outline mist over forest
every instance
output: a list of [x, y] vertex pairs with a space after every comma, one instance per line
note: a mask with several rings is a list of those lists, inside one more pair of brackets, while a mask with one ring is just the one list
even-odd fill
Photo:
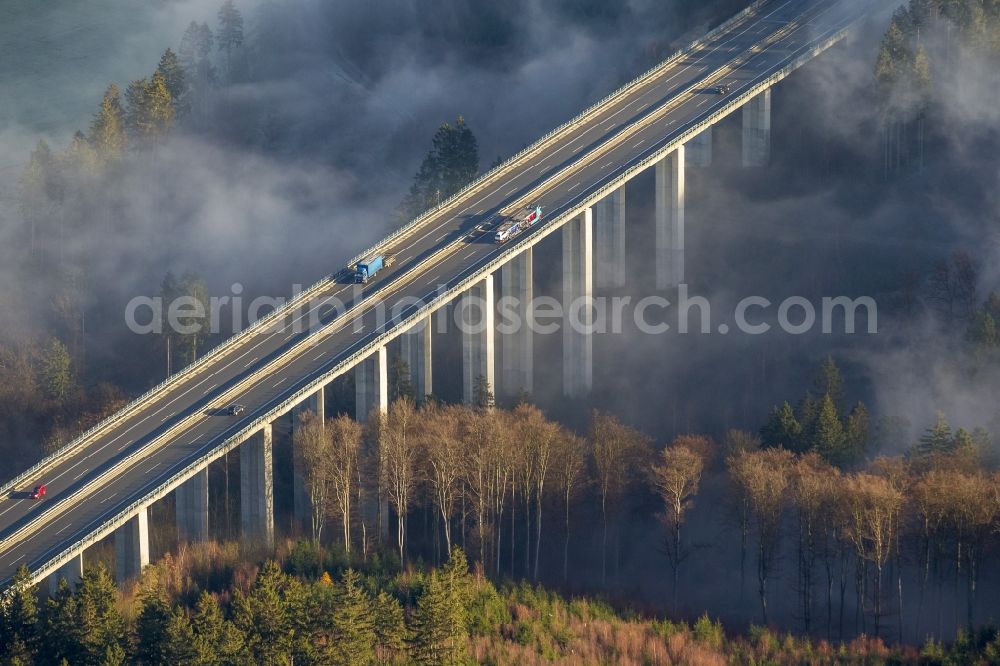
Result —
[[[738, 633], [763, 624], [819, 641], [849, 641], [865, 635], [902, 645], [954, 640], [996, 619], [1000, 443], [1000, 242], [999, 104], [1000, 3], [913, 0], [900, 8], [884, 2], [848, 38], [774, 88], [770, 165], [742, 168], [739, 112], [715, 126], [713, 164], [686, 170], [687, 290], [712, 304], [712, 333], [647, 335], [632, 328], [594, 340], [594, 391], [586, 399], [562, 397], [561, 336], [537, 336], [534, 395], [498, 397], [497, 414], [454, 406], [425, 405], [411, 415], [430, 468], [416, 462], [408, 544], [368, 567], [368, 594], [396, 596], [410, 629], [426, 580], [404, 582], [412, 562], [447, 568], [451, 546], [462, 544], [475, 575], [491, 579], [510, 608], [545, 605], [512, 584], [524, 580], [691, 623], [704, 613]], [[226, 23], [217, 0], [46, 2], [13, 0], [0, 27], [0, 464], [0, 478], [9, 478], [165, 377], [166, 344], [173, 373], [236, 331], [169, 338], [131, 333], [122, 314], [133, 296], [193, 294], [285, 297], [342, 268], [348, 259], [432, 204], [421, 179], [434, 136], [467, 129], [474, 174], [481, 174], [738, 11], [746, 2], [533, 0], [487, 3], [470, 0], [239, 1], [239, 36]], [[775, 326], [763, 336], [716, 332], [747, 295], [771, 300], [872, 297], [877, 305], [877, 333], [865, 318], [851, 335], [835, 317], [832, 333], [788, 334]], [[653, 295], [654, 190], [651, 170], [625, 187], [629, 288], [605, 295]], [[447, 440], [472, 460], [477, 436], [490, 441], [510, 476], [486, 517], [473, 518], [464, 503], [481, 496], [467, 463], [454, 473], [455, 505], [443, 507], [438, 459]], [[321, 586], [323, 571], [351, 569], [352, 517], [341, 501], [310, 549], [288, 545], [275, 556], [288, 574]], [[181, 558], [154, 574], [170, 580], [175, 565], [197, 582], [164, 592], [193, 618], [195, 600], [206, 590], [224, 608], [258, 571], [222, 581]], [[461, 339], [452, 333], [435, 341], [435, 398], [461, 403]], [[562, 272], [557, 234], [536, 247], [536, 294], [559, 296]], [[212, 472], [213, 528], [230, 524], [232, 463]], [[579, 464], [579, 480], [545, 483], [538, 461], [542, 431], [550, 433], [555, 467]], [[353, 384], [346, 378], [329, 391], [327, 415], [354, 414]], [[861, 512], [886, 505], [895, 513], [875, 537], [859, 528]], [[276, 462], [276, 496], [293, 487], [291, 458]], [[614, 490], [601, 445], [620, 442]], [[276, 448], [291, 444], [298, 426], [289, 420], [275, 436]], [[351, 471], [367, 470], [359, 425]], [[962, 502], [993, 507], [986, 519], [962, 513]], [[391, 389], [396, 398], [421, 398], [402, 385], [398, 366]], [[150, 602], [135, 590], [124, 590], [135, 614]], [[514, 461], [517, 440], [530, 450], [527, 472]], [[252, 645], [250, 619], [227, 615]], [[163, 556], [177, 534], [165, 534], [153, 550]], [[680, 469], [690, 476], [671, 510]], [[765, 482], [780, 496], [768, 515]], [[883, 536], [894, 546], [876, 553], [871, 544]], [[490, 627], [518, 626], [517, 612]], [[280, 525], [292, 509], [276, 500]]]

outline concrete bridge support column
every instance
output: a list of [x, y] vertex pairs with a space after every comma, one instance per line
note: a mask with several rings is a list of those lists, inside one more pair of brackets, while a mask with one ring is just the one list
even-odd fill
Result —
[[770, 155], [771, 129], [771, 90], [768, 89], [759, 94], [744, 105], [742, 109], [743, 127], [743, 166], [748, 167], [756, 167], [768, 165]]
[[679, 146], [675, 151], [656, 164], [656, 190], [655, 194], [656, 222], [656, 289], [666, 289], [678, 285], [684, 281], [684, 220], [685, 198], [685, 146]]
[[258, 432], [240, 446], [241, 496], [240, 508], [241, 512], [241, 526], [243, 539], [271, 547], [274, 541], [273, 466], [272, 447], [273, 437], [271, 424], [267, 424]]
[[293, 511], [296, 524], [304, 527], [311, 524], [311, 503], [304, 483], [305, 475], [302, 465], [302, 460], [299, 452], [294, 450], [294, 435], [295, 429], [300, 427], [299, 414], [310, 410], [321, 423], [325, 423], [325, 387], [321, 387], [297, 406], [292, 428], [293, 436]]
[[[365, 425], [371, 413], [376, 410], [385, 413], [388, 407], [387, 351], [383, 345], [355, 367], [356, 403], [356, 421]], [[381, 478], [368, 478], [363, 481], [365, 487], [360, 509], [365, 529], [361, 535], [366, 537], [376, 536], [379, 542], [385, 543], [388, 536], [388, 502]], [[364, 445], [371, 447], [378, 447], [378, 440], [367, 440]]]
[[145, 507], [114, 532], [116, 568], [116, 582], [120, 584], [126, 581], [137, 577], [145, 566], [149, 564], [149, 540], [147, 510]]
[[685, 144], [686, 152], [686, 157], [688, 165], [696, 167], [706, 168], [711, 166], [713, 157], [713, 127], [709, 126], [703, 131]]
[[533, 249], [530, 247], [501, 267], [501, 274], [504, 299], [511, 299], [510, 310], [516, 314], [520, 322], [516, 329], [501, 335], [502, 355], [501, 387], [507, 396], [515, 396], [521, 391], [533, 393], [533, 334], [528, 321], [529, 306], [533, 298]]
[[409, 331], [400, 337], [402, 358], [407, 363], [410, 373], [410, 378], [418, 403], [433, 392], [432, 353], [432, 328], [431, 319], [427, 317], [417, 324]]
[[594, 320], [593, 297], [593, 214], [591, 208], [587, 208], [583, 213], [564, 225], [562, 232], [563, 294], [564, 321], [563, 326], [563, 362], [564, 394], [568, 396], [583, 396], [591, 391], [593, 382], [593, 330]]
[[364, 425], [373, 409], [377, 408], [384, 413], [388, 409], [387, 355], [386, 348], [382, 345], [371, 356], [360, 363], [355, 368], [356, 404], [356, 420]]
[[462, 297], [461, 307], [461, 323], [463, 346], [463, 401], [469, 405], [474, 403], [477, 383], [483, 378], [487, 383], [491, 392], [496, 392], [495, 372], [495, 316], [494, 283], [492, 274], [486, 276]]
[[83, 572], [83, 553], [81, 552], [66, 563], [55, 572], [48, 577], [49, 591], [51, 596], [57, 592], [60, 579], [65, 578], [71, 588], [81, 580]]
[[625, 244], [625, 187], [624, 185], [595, 205], [593, 209], [593, 230], [595, 237], [595, 287], [600, 288], [621, 288], [625, 286], [626, 275]]
[[207, 466], [175, 489], [176, 511], [176, 522], [179, 541], [194, 542], [207, 540], [209, 535], [208, 508], [209, 495], [208, 478]]

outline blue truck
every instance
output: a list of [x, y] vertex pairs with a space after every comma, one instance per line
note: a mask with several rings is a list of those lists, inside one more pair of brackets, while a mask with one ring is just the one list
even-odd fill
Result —
[[385, 267], [391, 266], [394, 261], [394, 257], [390, 255], [377, 254], [356, 264], [355, 269], [355, 283], [361, 284], [365, 284], [381, 270]]

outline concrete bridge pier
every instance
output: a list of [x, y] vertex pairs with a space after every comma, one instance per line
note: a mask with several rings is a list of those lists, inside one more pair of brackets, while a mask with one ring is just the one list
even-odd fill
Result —
[[501, 388], [505, 394], [512, 397], [523, 391], [529, 394], [533, 392], [533, 333], [528, 321], [529, 306], [533, 298], [533, 249], [530, 247], [501, 267], [501, 277], [503, 292], [503, 299], [509, 301], [508, 309], [517, 316], [517, 321], [509, 323], [518, 325], [507, 331], [502, 331], [501, 340], [502, 355]]
[[[304, 482], [305, 477], [301, 457], [297, 451], [292, 450], [293, 468], [293, 513], [296, 524], [306, 526], [311, 524], [311, 503]], [[309, 396], [296, 407], [292, 428], [293, 432], [293, 450], [294, 448], [294, 433], [296, 428], [300, 427], [298, 416], [306, 411], [311, 411], [321, 423], [325, 423], [325, 387], [321, 386], [316, 392]]]
[[[356, 421], [365, 425], [371, 413], [376, 410], [386, 413], [388, 405], [387, 349], [382, 345], [366, 359], [355, 367], [356, 404]], [[388, 500], [379, 478], [366, 478], [367, 486], [364, 490], [360, 511], [366, 528], [376, 535], [379, 542], [384, 543], [388, 535]], [[365, 446], [378, 446], [378, 440], [365, 442]]]
[[596, 288], [621, 288], [625, 286], [626, 274], [625, 235], [625, 185], [622, 186], [593, 206], [593, 226], [595, 253], [594, 279]]
[[50, 595], [54, 595], [57, 592], [60, 579], [65, 578], [68, 584], [72, 587], [81, 580], [83, 572], [83, 553], [81, 552], [72, 558], [55, 572], [49, 575], [48, 579], [49, 591]]
[[208, 506], [209, 500], [208, 469], [207, 466], [175, 489], [176, 520], [178, 540], [184, 542], [195, 542], [207, 540], [209, 536]]
[[685, 148], [682, 144], [672, 153], [656, 164], [655, 178], [656, 260], [656, 289], [667, 289], [678, 285], [684, 281], [684, 220], [685, 198]]
[[742, 109], [743, 137], [742, 147], [743, 163], [744, 167], [756, 167], [765, 166], [769, 163], [771, 135], [771, 90], [767, 89], [756, 96], [744, 105]]
[[703, 131], [685, 144], [686, 152], [686, 157], [688, 165], [702, 168], [706, 168], [712, 166], [713, 152], [713, 127], [709, 126]]
[[257, 433], [252, 436], [240, 446], [241, 499], [240, 504], [242, 536], [244, 540], [256, 542], [270, 548], [274, 544], [273, 469], [272, 444], [273, 440], [272, 425], [268, 423]]
[[428, 395], [433, 394], [432, 351], [432, 326], [430, 318], [426, 317], [407, 332], [400, 336], [401, 356], [408, 366], [411, 380], [417, 402], [421, 402]]
[[124, 582], [137, 577], [145, 566], [149, 564], [149, 541], [147, 507], [143, 507], [140, 511], [114, 532], [116, 571], [116, 581], [119, 585]]
[[460, 305], [463, 348], [463, 401], [469, 405], [473, 404], [475, 397], [475, 388], [480, 378], [484, 378], [493, 394], [496, 390], [495, 373], [495, 308], [493, 275], [489, 274], [466, 292]]
[[387, 351], [383, 345], [355, 367], [356, 411], [356, 420], [362, 424], [366, 422], [371, 412], [377, 408], [384, 413], [388, 409]]
[[563, 376], [564, 394], [568, 396], [583, 396], [591, 391], [593, 383], [593, 330], [594, 320], [593, 297], [593, 211], [588, 207], [583, 213], [564, 225], [562, 229], [563, 295], [564, 320], [563, 325]]

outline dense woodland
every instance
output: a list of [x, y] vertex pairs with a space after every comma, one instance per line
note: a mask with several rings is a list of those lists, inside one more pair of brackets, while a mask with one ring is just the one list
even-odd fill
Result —
[[[951, 427], [945, 414], [873, 414], [829, 358], [817, 368], [810, 389], [762, 415], [760, 430], [684, 434], [660, 442], [599, 411], [579, 433], [546, 417], [527, 395], [509, 409], [492, 408], [491, 386], [479, 385], [475, 407], [458, 406], [415, 395], [397, 358], [390, 412], [361, 424], [343, 415], [323, 423], [306, 412], [291, 430], [313, 511], [304, 539], [263, 554], [231, 542], [183, 545], [148, 570], [136, 585], [117, 591], [107, 575], [108, 552], [98, 550], [83, 580], [45, 600], [21, 580], [4, 612], [0, 645], [5, 663], [410, 663], [531, 663], [555, 660], [628, 663], [861, 662], [996, 663], [1000, 646], [989, 624], [996, 616], [994, 565], [1000, 521], [997, 427]], [[119, 178], [138, 160], [155, 160], [158, 146], [176, 130], [206, 136], [220, 131], [221, 90], [250, 78], [260, 49], [246, 48], [242, 15], [227, 1], [215, 26], [193, 23], [147, 78], [108, 88], [90, 124], [62, 152], [40, 142], [22, 178], [17, 272], [38, 285], [34, 297], [47, 304], [0, 338], [0, 440], [14, 445], [4, 459], [21, 468], [124, 403], [127, 394], [87, 362], [87, 338], [94, 326], [94, 249], [121, 232]], [[874, 69], [874, 86], [883, 124], [882, 160], [887, 176], [924, 162], [944, 128], [935, 82], [973, 58], [995, 59], [1000, 43], [1000, 3], [914, 0], [892, 18]], [[983, 269], [972, 255], [958, 250], [927, 273], [923, 300], [949, 334], [961, 364], [983, 374], [1000, 362], [1000, 296], [980, 293]], [[478, 142], [463, 117], [440, 127], [400, 209], [400, 221], [439, 203], [478, 175]], [[686, 597], [698, 583], [684, 577], [699, 558], [739, 550], [739, 592], [755, 597], [754, 611], [734, 620], [749, 629], [746, 639], [729, 636], [707, 615], [695, 623]], [[660, 545], [657, 576], [670, 583], [654, 614], [621, 611], [631, 604], [566, 599], [542, 588], [616, 595], [629, 575], [624, 525], [642, 525]], [[194, 361], [216, 340], [204, 334], [166, 334], [150, 340], [145, 364], [156, 380]], [[188, 270], [164, 277], [158, 293], [208, 299], [204, 280]], [[795, 599], [793, 619], [780, 625], [803, 639], [775, 634], [775, 599]], [[365, 505], [387, 503], [390, 525], [372, 524]], [[227, 486], [223, 512], [232, 521], [239, 491]], [[916, 442], [906, 439], [913, 423], [933, 423]], [[257, 137], [266, 147], [279, 129], [263, 123]], [[886, 646], [928, 641], [920, 651]], [[136, 385], [152, 382], [146, 367]]]

